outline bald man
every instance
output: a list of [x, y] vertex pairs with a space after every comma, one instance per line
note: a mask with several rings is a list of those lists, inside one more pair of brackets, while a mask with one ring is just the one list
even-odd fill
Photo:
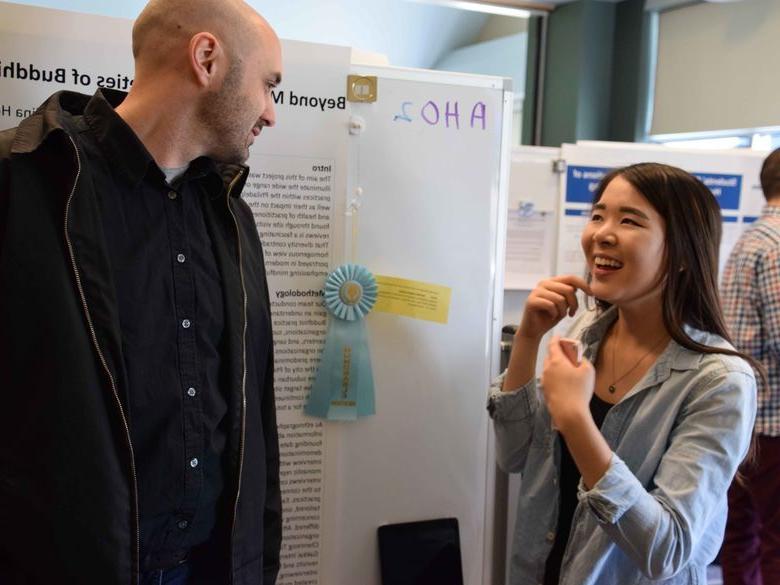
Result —
[[278, 573], [281, 527], [278, 444], [274, 404], [271, 317], [262, 252], [252, 213], [239, 196], [250, 170], [244, 165], [251, 144], [275, 119], [271, 90], [281, 81], [280, 42], [266, 21], [240, 0], [152, 0], [142, 12], [132, 30], [136, 75], [129, 95], [103, 89], [90, 97], [71, 92], [56, 93], [17, 128], [0, 133], [0, 585], [124, 584], [272, 585]]

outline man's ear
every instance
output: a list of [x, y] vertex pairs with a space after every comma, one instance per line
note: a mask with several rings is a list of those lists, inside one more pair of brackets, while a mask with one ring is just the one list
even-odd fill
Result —
[[220, 73], [221, 65], [224, 54], [222, 47], [217, 38], [213, 34], [206, 32], [200, 32], [193, 36], [190, 41], [189, 48], [189, 58], [192, 69], [198, 84], [205, 88], [212, 86], [216, 83]]

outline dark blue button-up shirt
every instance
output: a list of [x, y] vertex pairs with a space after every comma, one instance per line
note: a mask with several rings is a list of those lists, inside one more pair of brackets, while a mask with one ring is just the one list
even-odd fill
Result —
[[127, 401], [136, 466], [139, 503], [142, 570], [176, 565], [192, 547], [207, 542], [215, 526], [224, 484], [223, 453], [226, 441], [225, 417], [227, 409], [221, 364], [224, 321], [222, 283], [202, 209], [208, 197], [220, 196], [224, 186], [213, 162], [205, 158], [194, 160], [186, 172], [171, 187], [142, 143], [98, 92], [85, 111], [89, 129], [83, 137], [86, 155], [95, 162], [95, 187], [100, 196], [103, 224], [116, 290], [126, 387], [121, 389]]

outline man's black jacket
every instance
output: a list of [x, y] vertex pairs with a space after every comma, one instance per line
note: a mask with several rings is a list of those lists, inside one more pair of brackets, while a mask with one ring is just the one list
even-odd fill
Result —
[[[138, 577], [138, 517], [134, 459], [129, 430], [127, 387], [114, 285], [101, 224], [101, 194], [94, 189], [89, 165], [78, 146], [86, 125], [81, 115], [90, 97], [69, 92], [55, 94], [17, 128], [0, 133], [0, 582], [36, 585], [83, 583], [107, 585], [135, 585]], [[224, 167], [225, 191], [204, 209], [225, 291], [226, 365], [230, 372], [228, 457], [230, 501], [223, 527], [225, 546], [229, 546], [223, 581], [235, 585], [273, 585], [278, 571], [281, 528], [278, 443], [275, 416], [270, 308], [261, 246], [251, 210], [239, 196], [249, 172], [245, 166]], [[117, 92], [104, 92], [114, 104], [123, 97]]]

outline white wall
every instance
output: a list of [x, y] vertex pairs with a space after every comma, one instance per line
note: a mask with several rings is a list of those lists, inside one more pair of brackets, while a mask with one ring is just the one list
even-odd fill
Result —
[[732, 4], [704, 3], [662, 12], [659, 19], [658, 57], [654, 111], [651, 134], [660, 134], [724, 130], [745, 130], [780, 125], [780, 77], [777, 73], [778, 42], [780, 29], [780, 3], [776, 0], [749, 0]]
[[434, 65], [434, 69], [506, 77], [512, 78], [513, 90], [516, 100], [523, 100], [525, 85], [527, 48], [527, 33], [520, 33], [474, 44], [456, 49], [441, 59]]
[[[266, 17], [282, 38], [328, 44], [350, 46], [368, 51], [387, 55], [391, 65], [411, 67], [430, 68], [440, 58], [455, 48], [469, 43], [477, 36], [487, 20], [487, 15], [441, 7], [394, 0], [248, 0], [249, 4]], [[17, 3], [116, 17], [135, 18], [146, 3], [146, 0], [117, 0], [113, 2], [102, 0], [17, 0]]]

